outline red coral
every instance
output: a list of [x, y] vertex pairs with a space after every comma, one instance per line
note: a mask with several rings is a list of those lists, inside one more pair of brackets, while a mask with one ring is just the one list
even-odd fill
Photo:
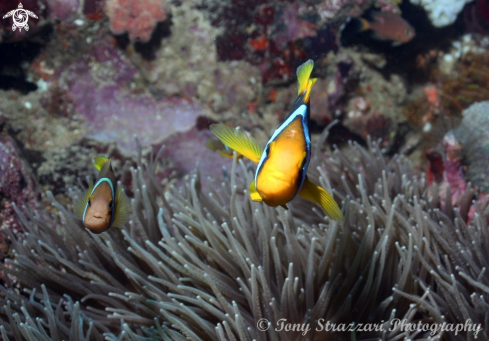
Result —
[[166, 18], [168, 9], [165, 0], [108, 0], [106, 4], [106, 10], [110, 20], [110, 25], [111, 31], [115, 34], [121, 34], [125, 32], [129, 32], [129, 37], [132, 42], [138, 39], [143, 42], [149, 41], [152, 33], [159, 21], [163, 21]]

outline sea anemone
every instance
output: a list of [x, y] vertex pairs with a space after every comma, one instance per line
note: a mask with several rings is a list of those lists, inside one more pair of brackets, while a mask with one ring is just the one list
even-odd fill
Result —
[[[199, 170], [189, 176], [184, 187], [165, 193], [153, 177], [158, 154], [143, 163], [139, 152], [137, 168], [132, 168], [132, 220], [125, 226], [96, 236], [87, 232], [68, 210], [47, 193], [58, 213], [46, 219], [26, 209], [16, 208], [24, 230], [20, 238], [10, 234], [14, 258], [5, 260], [6, 288], [1, 288], [1, 334], [3, 339], [32, 340], [264, 340], [332, 339], [345, 340], [428, 338], [430, 331], [392, 327], [396, 319], [432, 325], [444, 321], [455, 323], [469, 317], [475, 323], [487, 323], [488, 276], [484, 272], [488, 250], [483, 238], [487, 238], [487, 207], [478, 207], [475, 219], [467, 226], [465, 222], [472, 191], [455, 211], [448, 201], [440, 212], [440, 199], [422, 177], [412, 172], [410, 163], [401, 155], [385, 160], [377, 144], [369, 141], [367, 149], [352, 143], [344, 150], [324, 153], [317, 147], [309, 175], [332, 193], [341, 204], [345, 219], [339, 223], [329, 220], [320, 209], [302, 200], [294, 200], [287, 211], [251, 201], [246, 189], [252, 177], [247, 164], [235, 158], [228, 179], [220, 184], [209, 178], [211, 193], [202, 193]], [[375, 329], [354, 332], [320, 330], [328, 321], [337, 325], [376, 323]], [[433, 337], [443, 335], [451, 339], [471, 338], [464, 331], [456, 335], [436, 330]], [[296, 325], [294, 331], [281, 329], [280, 320]], [[299, 324], [309, 325], [310, 331], [299, 330]], [[318, 143], [325, 141], [327, 130]]]

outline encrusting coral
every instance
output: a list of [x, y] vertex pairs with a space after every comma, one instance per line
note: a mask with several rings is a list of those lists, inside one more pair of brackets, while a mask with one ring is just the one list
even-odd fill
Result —
[[[3, 340], [183, 340], [323, 340], [331, 337], [338, 340], [397, 339], [427, 338], [431, 332], [412, 329], [391, 328], [397, 319], [428, 324], [465, 322], [469, 317], [474, 324], [487, 325], [487, 301], [489, 276], [485, 272], [489, 249], [486, 243], [489, 206], [480, 204], [470, 226], [465, 221], [472, 197], [470, 188], [459, 209], [453, 209], [449, 199], [441, 212], [437, 191], [431, 191], [424, 178], [412, 173], [410, 163], [400, 155], [386, 161], [377, 144], [369, 141], [368, 149], [352, 143], [346, 150], [323, 154], [317, 146], [311, 165], [318, 171], [310, 175], [341, 202], [345, 218], [341, 223], [329, 221], [319, 209], [301, 200], [290, 204], [289, 211], [252, 202], [244, 188], [252, 176], [243, 160], [234, 160], [228, 179], [220, 185], [212, 182], [210, 193], [202, 193], [199, 172], [192, 174], [183, 188], [164, 193], [154, 178], [157, 155], [144, 164], [139, 154], [139, 167], [132, 169], [132, 220], [124, 228], [112, 228], [106, 233], [95, 235], [86, 232], [72, 214], [48, 193], [58, 213], [47, 220], [30, 211], [17, 209], [25, 233], [21, 238], [10, 234], [15, 256], [5, 261], [6, 288], [1, 287], [1, 333]], [[378, 323], [377, 328], [364, 332], [328, 332], [314, 330], [326, 323]], [[437, 330], [431, 335], [449, 340], [472, 340], [472, 332], [453, 333]], [[281, 318], [290, 323], [309, 323], [309, 332], [279, 330]], [[487, 340], [482, 332], [478, 337]]]

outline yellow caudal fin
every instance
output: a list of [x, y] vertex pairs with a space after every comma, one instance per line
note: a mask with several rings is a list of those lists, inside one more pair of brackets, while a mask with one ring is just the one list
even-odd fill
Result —
[[317, 79], [310, 79], [311, 74], [315, 63], [311, 60], [309, 60], [297, 68], [297, 72], [298, 84], [298, 94], [299, 96], [306, 91], [304, 98], [304, 103], [309, 103], [310, 93], [312, 87]]
[[82, 193], [74, 203], [73, 207], [73, 211], [76, 217], [81, 220], [83, 219], [83, 216], [89, 196], [92, 191], [93, 187], [93, 182], [91, 182], [90, 181], [88, 190]]
[[223, 143], [230, 148], [241, 154], [257, 164], [262, 156], [263, 150], [258, 141], [253, 138], [249, 136], [244, 132], [240, 130], [231, 128], [223, 124], [212, 124], [210, 127], [211, 132]]
[[96, 156], [94, 159], [95, 163], [93, 164], [98, 171], [100, 172], [103, 167], [108, 160], [109, 159], [103, 156]]
[[258, 202], [262, 202], [262, 199], [260, 195], [256, 189], [255, 182], [256, 181], [252, 181], [252, 182], [249, 187], [250, 197], [252, 200], [253, 201]]
[[322, 188], [314, 183], [306, 176], [305, 181], [299, 193], [300, 196], [309, 201], [320, 204], [329, 217], [333, 220], [339, 221], [343, 220], [343, 215], [341, 211], [336, 202], [330, 194]]
[[130, 215], [130, 201], [120, 186], [117, 190], [115, 204], [115, 211], [114, 218], [112, 226], [121, 227], [126, 224], [129, 219]]

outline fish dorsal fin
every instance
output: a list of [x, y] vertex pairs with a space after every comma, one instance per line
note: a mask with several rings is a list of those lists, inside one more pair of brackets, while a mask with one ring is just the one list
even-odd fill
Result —
[[98, 171], [100, 172], [103, 167], [107, 162], [109, 159], [103, 156], [96, 156], [94, 159], [95, 163], [93, 164]]
[[225, 145], [254, 162], [257, 163], [259, 162], [262, 154], [263, 154], [263, 150], [258, 141], [241, 130], [235, 129], [230, 128], [223, 124], [212, 124], [210, 127], [211, 132]]
[[254, 180], [253, 180], [249, 187], [250, 197], [252, 200], [253, 201], [258, 202], [262, 202], [263, 200], [262, 198], [256, 189], [255, 182]]
[[129, 219], [130, 215], [130, 200], [122, 190], [122, 187], [118, 187], [117, 190], [115, 202], [115, 211], [112, 226], [121, 227], [126, 224]]
[[309, 101], [310, 96], [310, 92], [312, 87], [316, 81], [316, 79], [310, 79], [311, 74], [315, 63], [311, 60], [309, 60], [303, 64], [297, 69], [298, 86], [298, 94], [299, 96], [305, 92], [306, 92], [303, 100], [306, 105]]
[[299, 194], [301, 197], [311, 202], [318, 203], [332, 220], [340, 221], [343, 220], [343, 215], [339, 207], [333, 197], [325, 190], [308, 179], [307, 175]]

